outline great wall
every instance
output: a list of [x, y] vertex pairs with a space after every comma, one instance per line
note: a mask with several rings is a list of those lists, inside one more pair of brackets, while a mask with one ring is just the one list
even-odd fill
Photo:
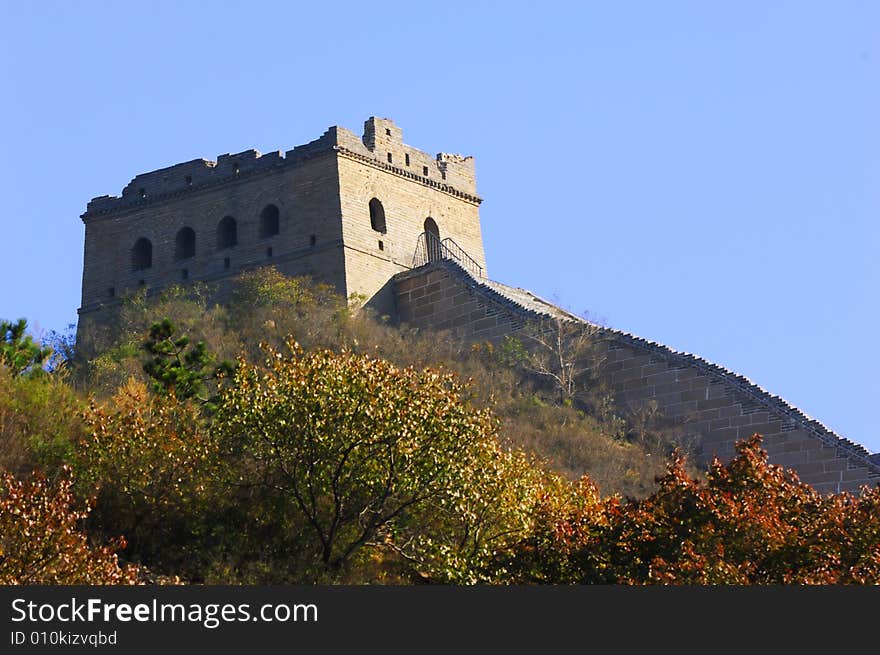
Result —
[[118, 197], [102, 196], [92, 200], [82, 217], [86, 230], [80, 326], [97, 320], [126, 293], [145, 285], [151, 293], [173, 284], [199, 280], [222, 286], [243, 270], [271, 264], [287, 275], [308, 275], [335, 286], [342, 295], [366, 297], [368, 306], [395, 321], [425, 329], [442, 330], [469, 340], [496, 341], [557, 320], [592, 333], [602, 362], [599, 373], [621, 411], [634, 411], [651, 403], [697, 442], [698, 455], [704, 463], [714, 456], [727, 460], [733, 455], [735, 442], [756, 432], [762, 434], [771, 462], [795, 469], [802, 479], [822, 491], [853, 490], [880, 482], [880, 454], [873, 455], [742, 376], [700, 358], [630, 334], [589, 323], [524, 290], [510, 287], [488, 279], [482, 238], [473, 158], [443, 153], [433, 156], [404, 144], [401, 129], [388, 119], [368, 118], [361, 137], [341, 127], [330, 127], [321, 138], [292, 150], [262, 155], [254, 150], [219, 156], [216, 161], [199, 159], [136, 176]]

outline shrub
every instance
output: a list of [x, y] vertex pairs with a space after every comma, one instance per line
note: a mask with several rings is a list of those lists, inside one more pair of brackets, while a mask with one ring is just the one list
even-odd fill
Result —
[[90, 546], [86, 535], [80, 531], [80, 523], [88, 516], [89, 508], [75, 509], [71, 481], [65, 468], [64, 475], [53, 488], [43, 476], [35, 475], [27, 480], [20, 480], [8, 473], [0, 474], [0, 571], [0, 584], [22, 585], [27, 584], [134, 584], [138, 569], [132, 566], [120, 566], [114, 551], [125, 546], [124, 539], [119, 539], [109, 545], [97, 547]]

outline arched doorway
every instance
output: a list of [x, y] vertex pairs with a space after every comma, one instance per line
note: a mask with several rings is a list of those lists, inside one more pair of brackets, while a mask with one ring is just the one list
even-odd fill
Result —
[[424, 223], [424, 228], [427, 253], [429, 262], [436, 261], [442, 258], [442, 249], [439, 229], [433, 218], [429, 216]]

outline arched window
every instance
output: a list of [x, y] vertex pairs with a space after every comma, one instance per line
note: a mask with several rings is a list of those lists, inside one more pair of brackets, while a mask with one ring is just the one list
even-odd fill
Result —
[[434, 219], [429, 216], [424, 223], [424, 227], [429, 261], [435, 261], [442, 258], [440, 234], [439, 229]]
[[383, 234], [386, 233], [386, 225], [384, 208], [381, 202], [376, 198], [372, 198], [369, 202], [370, 221], [372, 229]]
[[219, 250], [231, 248], [237, 245], [237, 224], [234, 218], [230, 216], [226, 216], [218, 223], [217, 232], [217, 247]]
[[273, 204], [269, 204], [264, 208], [260, 214], [259, 229], [259, 234], [260, 238], [267, 238], [279, 234], [279, 209]]
[[152, 245], [151, 240], [141, 237], [135, 243], [131, 251], [132, 261], [132, 269], [136, 271], [148, 269], [152, 267]]
[[189, 227], [185, 227], [178, 230], [175, 240], [175, 260], [181, 260], [191, 258], [195, 256], [195, 246], [196, 236], [194, 230]]

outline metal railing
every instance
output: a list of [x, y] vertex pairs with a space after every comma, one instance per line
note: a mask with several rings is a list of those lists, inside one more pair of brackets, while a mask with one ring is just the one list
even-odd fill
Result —
[[426, 231], [419, 236], [411, 267], [415, 268], [439, 260], [451, 260], [456, 262], [475, 277], [483, 277], [483, 268], [471, 257], [451, 238], [440, 239], [435, 233]]

